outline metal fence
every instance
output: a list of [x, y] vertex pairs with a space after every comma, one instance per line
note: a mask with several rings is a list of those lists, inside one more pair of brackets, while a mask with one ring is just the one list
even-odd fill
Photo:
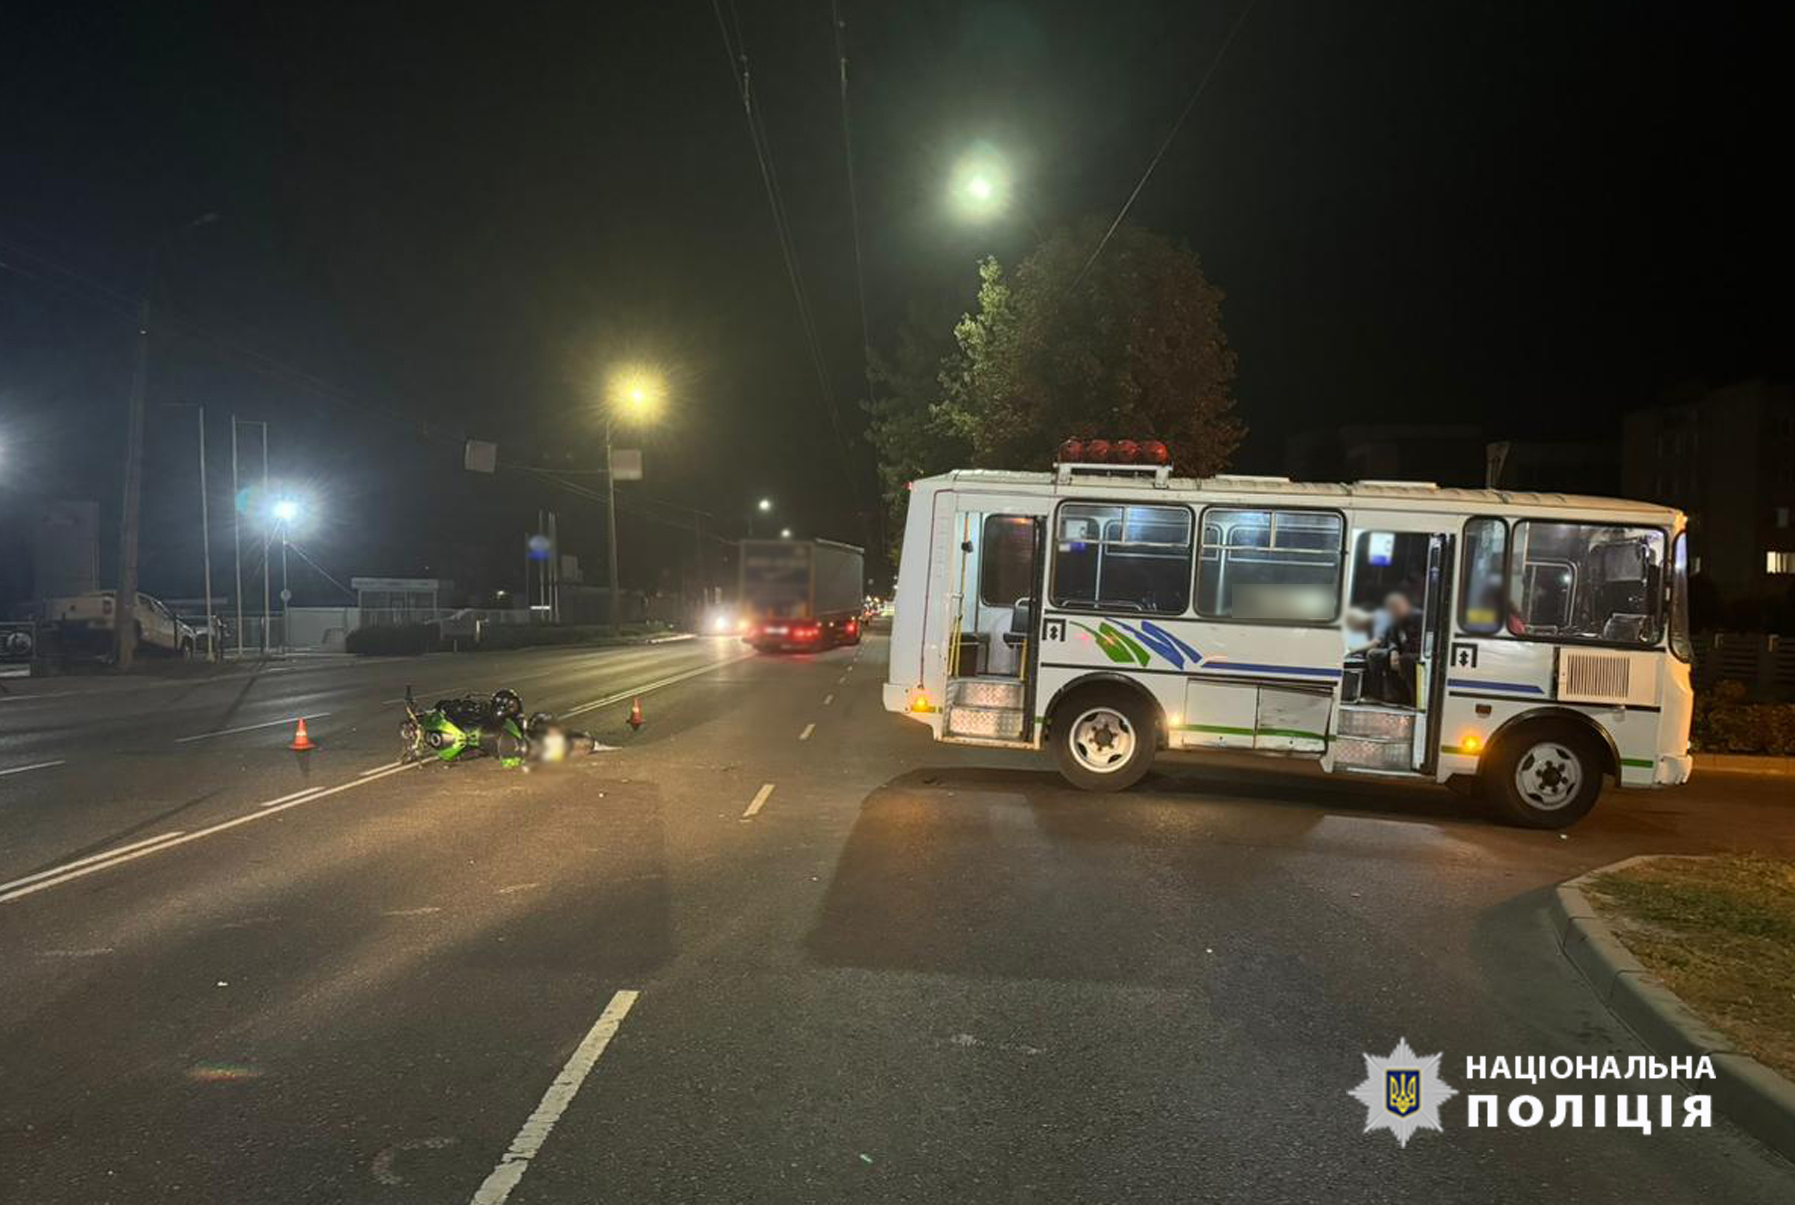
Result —
[[1770, 634], [1714, 632], [1696, 636], [1693, 681], [1697, 691], [1707, 691], [1720, 682], [1739, 682], [1755, 699], [1784, 701], [1795, 700], [1795, 639]]

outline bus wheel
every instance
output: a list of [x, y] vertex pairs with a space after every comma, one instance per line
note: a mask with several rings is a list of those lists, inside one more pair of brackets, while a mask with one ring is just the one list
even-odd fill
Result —
[[1145, 775], [1156, 753], [1157, 727], [1150, 707], [1133, 692], [1118, 688], [1096, 687], [1075, 692], [1056, 706], [1051, 725], [1053, 747], [1061, 774], [1073, 785], [1089, 791], [1121, 791], [1135, 784]]
[[1543, 829], [1568, 827], [1591, 811], [1603, 784], [1604, 768], [1600, 750], [1588, 735], [1564, 724], [1528, 724], [1503, 737], [1479, 775], [1485, 797], [1494, 802], [1507, 819], [1520, 826]]

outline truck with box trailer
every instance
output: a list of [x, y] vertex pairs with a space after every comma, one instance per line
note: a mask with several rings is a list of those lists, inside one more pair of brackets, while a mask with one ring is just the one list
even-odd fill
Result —
[[738, 601], [746, 627], [742, 640], [760, 651], [816, 651], [844, 644], [858, 644], [861, 638], [864, 573], [863, 549], [829, 540], [749, 539], [740, 544]]

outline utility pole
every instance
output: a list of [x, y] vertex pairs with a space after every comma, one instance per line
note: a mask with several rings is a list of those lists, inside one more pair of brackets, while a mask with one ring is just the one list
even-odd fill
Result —
[[240, 658], [242, 650], [243, 628], [243, 582], [241, 570], [241, 548], [240, 544], [241, 510], [239, 502], [237, 416], [231, 414], [231, 451], [233, 534], [233, 544], [235, 575], [235, 610], [236, 616], [235, 637]]
[[608, 600], [608, 617], [612, 636], [620, 635], [619, 616], [619, 591], [615, 479], [613, 459], [612, 420], [607, 414], [605, 425], [605, 474], [607, 490], [607, 512], [608, 538], [607, 542], [609, 595]]
[[[269, 539], [270, 530], [264, 518], [263, 596], [264, 610], [261, 644], [263, 660], [267, 657], [269, 649], [271, 614], [269, 591], [270, 586]], [[268, 424], [265, 420], [261, 424], [263, 465], [262, 498], [265, 506], [269, 497]]]
[[118, 670], [128, 672], [134, 665], [137, 640], [136, 616], [144, 415], [149, 365], [151, 304], [146, 287], [145, 297], [140, 301], [137, 320], [138, 332], [128, 404], [125, 463], [120, 541], [120, 570], [115, 612], [115, 662]]
[[207, 486], [205, 439], [206, 431], [204, 406], [200, 404], [197, 408], [198, 418], [198, 449], [202, 530], [202, 556], [207, 632], [207, 660], [216, 662], [219, 658], [217, 625], [214, 618], [209, 529], [209, 506]]

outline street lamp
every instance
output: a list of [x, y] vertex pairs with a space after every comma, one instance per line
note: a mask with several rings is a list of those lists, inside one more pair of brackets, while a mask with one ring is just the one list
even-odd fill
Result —
[[289, 649], [289, 638], [288, 623], [291, 594], [288, 576], [288, 553], [290, 528], [302, 517], [303, 507], [299, 501], [291, 497], [282, 497], [271, 503], [270, 512], [276, 524], [282, 548], [282, 590], [280, 596], [282, 600], [282, 638], [281, 647], [284, 655]]
[[619, 634], [618, 609], [620, 586], [619, 580], [613, 451], [613, 426], [618, 417], [638, 424], [652, 420], [664, 404], [666, 389], [664, 378], [652, 368], [641, 365], [628, 365], [617, 369], [611, 376], [607, 391], [604, 430], [605, 475], [607, 491], [608, 554], [609, 582], [608, 619], [613, 635]]
[[783, 539], [788, 540], [792, 538], [792, 529], [788, 527], [786, 528], [782, 528], [780, 532], [780, 538]]

